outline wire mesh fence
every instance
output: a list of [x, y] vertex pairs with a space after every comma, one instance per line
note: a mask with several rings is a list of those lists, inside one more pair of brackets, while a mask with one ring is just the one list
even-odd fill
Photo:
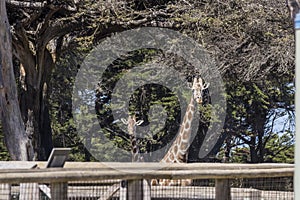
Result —
[[[294, 200], [293, 183], [293, 166], [289, 167], [275, 168], [252, 169], [250, 173], [248, 168], [236, 170], [236, 168], [228, 169], [222, 169], [223, 175], [215, 175], [220, 173], [212, 166], [210, 170], [195, 166], [191, 167], [175, 168], [169, 166], [167, 170], [141, 174], [135, 167], [133, 174], [100, 169], [65, 169], [45, 170], [40, 171], [39, 169], [33, 170], [20, 170], [16, 173], [6, 171], [2, 173], [0, 169], [0, 200], [50, 200], [54, 199], [61, 200], [125, 200], [190, 200], [194, 199], [201, 200], [225, 200], [225, 196], [218, 195], [219, 186], [217, 185], [219, 180], [227, 180], [223, 186], [229, 188], [230, 194], [230, 199], [235, 200]], [[152, 180], [157, 177], [158, 184], [151, 185]], [[180, 171], [185, 173], [180, 174]]]
[[[104, 181], [75, 181], [56, 185], [44, 183], [27, 183], [8, 185], [10, 184], [1, 184], [1, 200], [21, 200], [25, 199], [44, 200], [56, 199], [50, 195], [55, 195], [58, 199], [81, 200], [105, 200], [109, 199], [114, 200], [125, 199], [129, 198], [126, 190], [130, 182], [134, 182], [134, 180], [127, 181], [115, 180], [106, 180]], [[292, 185], [294, 180], [290, 177], [280, 177], [278, 178], [239, 179], [234, 179], [230, 180], [231, 196], [231, 200], [292, 200], [294, 195]], [[144, 188], [143, 192], [149, 193], [151, 200], [188, 200], [192, 199], [205, 200], [210, 200], [215, 199], [215, 180], [203, 180], [199, 179], [193, 181], [192, 185], [186, 186], [177, 185], [169, 186], [152, 186], [148, 188]], [[51, 193], [52, 188], [57, 186], [56, 190], [57, 194]], [[136, 188], [131, 188], [136, 192], [141, 191], [137, 185]], [[66, 197], [61, 196], [64, 192]], [[144, 191], [148, 189], [150, 191]]]

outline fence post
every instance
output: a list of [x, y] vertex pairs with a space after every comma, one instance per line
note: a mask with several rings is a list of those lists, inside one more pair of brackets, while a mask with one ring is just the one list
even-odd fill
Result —
[[[120, 200], [151, 200], [151, 193], [150, 182], [146, 180], [128, 180], [127, 183], [126, 187], [127, 191], [123, 189], [121, 189], [120, 190]], [[123, 184], [121, 184], [121, 188], [122, 188]]]
[[143, 179], [143, 200], [151, 200], [151, 187], [150, 180]]
[[19, 198], [23, 200], [37, 200], [41, 199], [38, 197], [40, 197], [39, 192], [39, 187], [38, 183], [20, 183], [20, 196]]
[[127, 181], [123, 180], [122, 180], [120, 184], [120, 192], [119, 190], [120, 198], [119, 196], [120, 200], [127, 200]]
[[230, 182], [229, 179], [216, 179], [215, 182], [215, 200], [230, 200], [231, 198], [230, 186]]
[[10, 200], [11, 198], [11, 185], [9, 184], [0, 184], [0, 199], [3, 200]]
[[68, 189], [68, 184], [66, 183], [52, 183], [51, 186], [51, 199], [54, 200], [68, 200], [68, 193], [67, 195]]
[[142, 200], [143, 198], [143, 180], [128, 180], [127, 192], [128, 198], [127, 200]]
[[295, 122], [296, 126], [295, 143], [295, 165], [294, 180], [294, 184], [295, 200], [299, 200], [300, 198], [300, 190], [299, 192], [300, 178], [300, 116], [299, 118], [300, 112], [300, 61], [300, 55], [299, 57], [300, 49], [300, 13], [297, 13], [295, 19], [294, 18], [295, 38], [295, 43], [296, 49], [295, 53], [296, 61], [295, 59], [296, 65], [296, 82], [295, 80], [296, 84], [295, 105], [295, 112], [296, 110], [295, 116], [296, 114]]

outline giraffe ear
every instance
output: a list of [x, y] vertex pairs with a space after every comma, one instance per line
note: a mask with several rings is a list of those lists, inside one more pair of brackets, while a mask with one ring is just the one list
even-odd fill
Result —
[[208, 88], [210, 84], [209, 83], [205, 83], [203, 86], [203, 90]]
[[145, 120], [138, 120], [136, 123], [137, 126], [141, 125], [144, 121]]
[[128, 124], [128, 121], [126, 119], [122, 118], [121, 119], [122, 123], [126, 125]]

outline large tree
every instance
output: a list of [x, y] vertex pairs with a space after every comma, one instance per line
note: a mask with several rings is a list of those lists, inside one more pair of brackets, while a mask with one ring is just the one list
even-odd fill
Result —
[[[21, 112], [21, 116], [16, 116], [25, 124], [27, 139], [31, 143], [30, 152], [35, 152], [28, 157], [29, 160], [38, 159], [46, 159], [52, 148], [52, 139], [47, 100], [49, 91], [49, 82], [56, 58], [64, 42], [62, 37], [79, 27], [80, 22], [74, 14], [77, 10], [76, 5], [70, 1], [66, 1], [62, 3], [55, 1], [34, 1], [29, 2], [23, 1], [7, 1], [8, 15], [12, 27], [11, 31], [12, 35], [13, 52], [15, 71], [18, 76], [16, 80], [19, 90], [19, 106], [15, 105]], [[19, 137], [6, 137], [7, 145], [10, 153], [12, 157], [18, 158], [17, 152], [9, 150], [14, 147], [13, 141]], [[8, 122], [2, 121], [4, 128]], [[16, 135], [22, 133], [14, 130]], [[8, 112], [3, 115], [5, 119]], [[23, 132], [25, 130], [23, 124]]]
[[3, 130], [5, 134], [5, 140], [12, 159], [17, 160], [29, 160], [32, 156], [32, 146], [28, 137], [25, 132], [24, 124], [21, 117], [21, 113], [19, 107], [17, 93], [17, 88], [13, 71], [12, 54], [11, 36], [9, 22], [7, 17], [5, 1], [1, 1], [0, 4], [0, 92], [1, 118], [3, 126]]

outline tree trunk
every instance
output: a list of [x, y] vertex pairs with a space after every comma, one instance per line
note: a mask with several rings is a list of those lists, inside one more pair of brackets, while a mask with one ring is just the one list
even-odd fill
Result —
[[[36, 63], [33, 62], [27, 69], [34, 68], [42, 70], [42, 78], [36, 78], [38, 75], [38, 71], [33, 75], [29, 73], [25, 77], [24, 86], [25, 86], [22, 90], [22, 95], [20, 95], [20, 104], [22, 116], [25, 122], [26, 126], [26, 132], [32, 136], [32, 140], [34, 151], [34, 156], [31, 158], [34, 160], [47, 160], [50, 154], [53, 147], [52, 138], [51, 125], [48, 106], [48, 87], [50, 80], [50, 73], [53, 67], [53, 61], [51, 56], [47, 49], [42, 49], [38, 52], [44, 52], [34, 55], [35, 60], [40, 60]], [[20, 61], [22, 64], [26, 62], [21, 56]], [[31, 52], [27, 52], [28, 54]]]
[[[32, 140], [34, 155], [30, 158], [33, 160], [47, 160], [53, 147], [52, 142], [52, 136], [49, 113], [48, 106], [48, 91], [51, 74], [54, 65], [52, 56], [47, 48], [45, 44], [41, 45], [43, 39], [41, 36], [37, 36], [37, 40], [33, 41], [29, 41], [24, 28], [21, 24], [15, 27], [13, 43], [14, 51], [14, 56], [20, 61], [20, 97], [19, 95], [21, 113], [23, 120], [26, 125], [26, 131]], [[36, 48], [29, 48], [30, 45]]]
[[10, 28], [7, 16], [6, 9], [5, 1], [0, 1], [0, 67], [0, 93], [1, 115], [2, 122], [5, 140], [5, 142], [11, 157], [14, 160], [28, 160], [32, 159], [32, 155], [33, 149], [30, 141], [25, 131], [25, 127], [22, 119], [18, 101], [16, 84], [13, 70], [12, 55], [12, 44], [10, 32]]
[[256, 124], [256, 128], [258, 140], [257, 148], [258, 162], [262, 163], [263, 161], [264, 163], [264, 153], [265, 149], [263, 142], [265, 131], [265, 124], [267, 120], [266, 118], [266, 114], [262, 113], [261, 114], [257, 119]]
[[254, 163], [258, 163], [258, 157], [256, 149], [256, 136], [251, 136], [250, 143], [250, 147], [249, 145], [250, 149], [250, 155], [251, 161], [249, 162]]

